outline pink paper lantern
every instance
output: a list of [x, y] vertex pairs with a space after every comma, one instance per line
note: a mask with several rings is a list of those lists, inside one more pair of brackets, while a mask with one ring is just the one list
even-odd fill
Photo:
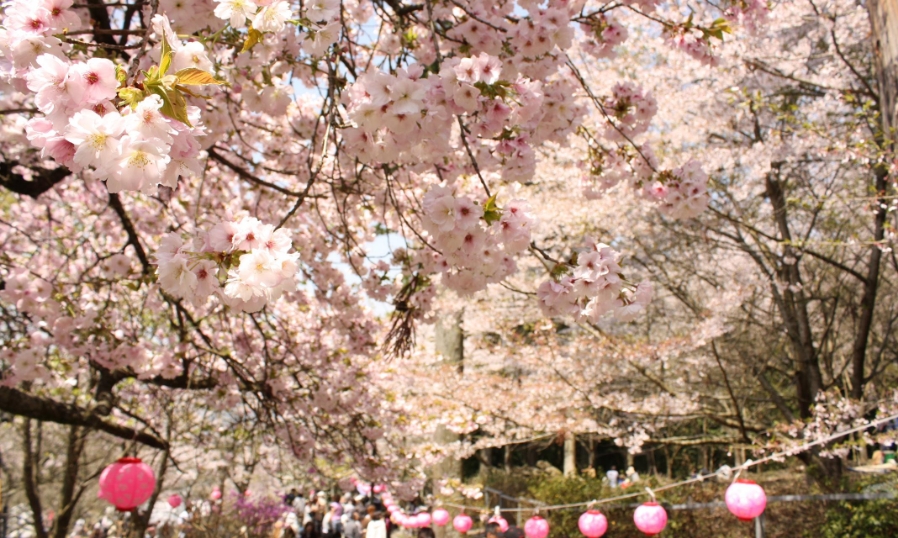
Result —
[[169, 496], [167, 500], [168, 504], [173, 508], [176, 508], [181, 505], [183, 500], [181, 496], [177, 494], [172, 494], [174, 495]]
[[488, 521], [488, 523], [495, 523], [499, 525], [499, 531], [503, 533], [507, 531], [509, 527], [508, 521], [501, 516], [492, 516]]
[[106, 467], [100, 476], [98, 497], [111, 503], [120, 511], [130, 511], [147, 501], [154, 491], [156, 483], [155, 477], [152, 469], [138, 458], [121, 458], [116, 462]]
[[652, 501], [643, 504], [637, 508], [634, 514], [634, 522], [639, 530], [649, 536], [653, 536], [662, 532], [666, 526], [668, 518], [665, 509], [656, 502]]
[[453, 520], [453, 526], [456, 531], [460, 533], [467, 533], [471, 529], [473, 525], [473, 521], [471, 517], [463, 513], [456, 516]]
[[398, 506], [394, 505], [391, 505], [386, 507], [387, 512], [392, 515], [392, 514], [396, 513], [399, 509]]
[[417, 520], [419, 527], [426, 527], [430, 526], [432, 519], [431, 514], [425, 512], [421, 512], [415, 516]]
[[588, 538], [599, 538], [604, 535], [608, 527], [607, 517], [598, 510], [589, 510], [580, 516], [578, 523], [578, 527], [582, 534]]
[[546, 538], [549, 533], [549, 525], [547, 520], [537, 515], [535, 515], [529, 519], [525, 524], [524, 531], [527, 538]]
[[728, 487], [725, 494], [725, 502], [729, 511], [739, 519], [743, 521], [749, 521], [761, 515], [765, 510], [767, 499], [763, 488], [753, 481], [745, 479], [738, 479]]
[[432, 521], [435, 525], [440, 526], [444, 526], [449, 523], [450, 515], [447, 510], [440, 508], [437, 509], [432, 512]]
[[222, 495], [222, 494], [221, 490], [217, 487], [216, 486], [210, 494], [210, 500], [215, 501], [221, 499]]
[[385, 491], [385, 486], [381, 484], [378, 484], [373, 487], [373, 492], [377, 494], [377, 493], [381, 493]]

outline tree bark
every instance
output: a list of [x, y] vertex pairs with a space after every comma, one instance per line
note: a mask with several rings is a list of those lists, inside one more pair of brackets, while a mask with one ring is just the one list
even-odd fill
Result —
[[74, 514], [74, 510], [83, 490], [76, 491], [80, 466], [80, 460], [87, 437], [86, 432], [78, 426], [70, 426], [69, 431], [60, 505], [51, 532], [54, 538], [65, 538], [67, 534]]
[[39, 485], [35, 478], [35, 467], [34, 454], [32, 450], [31, 419], [26, 418], [24, 422], [22, 430], [23, 436], [23, 484], [26, 496], [28, 500], [34, 522], [34, 527], [37, 538], [48, 538], [48, 534], [43, 524], [43, 512], [38, 487]]
[[[435, 351], [447, 362], [455, 366], [459, 372], [463, 372], [464, 350], [463, 309], [442, 317], [437, 321], [435, 333]], [[443, 460], [432, 468], [432, 475], [434, 482], [442, 480], [453, 480], [462, 481], [462, 461], [455, 457], [450, 457]], [[446, 446], [459, 442], [459, 435], [440, 424], [434, 434], [434, 441], [439, 446]], [[438, 526], [434, 529], [436, 538], [456, 538], [460, 535], [448, 526]]]
[[569, 431], [565, 433], [564, 440], [564, 449], [563, 472], [564, 476], [574, 476], [577, 474], [576, 457], [576, 438], [573, 432]]
[[[807, 299], [803, 290], [803, 281], [800, 268], [800, 261], [783, 266], [779, 273], [786, 286], [782, 293], [778, 293], [776, 282], [771, 283], [778, 307], [783, 318], [798, 367], [795, 380], [800, 413], [803, 418], [809, 418], [816, 397], [823, 385], [817, 350], [814, 344], [812, 326], [807, 307]], [[771, 171], [766, 178], [766, 195], [769, 199], [774, 211], [774, 217], [781, 239], [786, 242], [784, 254], [798, 259], [801, 255], [791, 246], [792, 236], [788, 222], [787, 205], [782, 183], [777, 176], [777, 171]]]
[[30, 419], [74, 426], [82, 426], [103, 431], [117, 437], [128, 440], [132, 440], [157, 449], [163, 450], [167, 449], [167, 443], [153, 434], [137, 430], [108, 421], [86, 409], [70, 404], [39, 397], [11, 387], [0, 387], [0, 411], [4, 411]]
[[882, 252], [880, 247], [884, 237], [888, 203], [885, 197], [888, 184], [888, 164], [893, 160], [895, 133], [898, 126], [898, 47], [898, 0], [868, 0], [867, 5], [873, 40], [873, 57], [878, 89], [881, 134], [877, 139], [882, 156], [874, 170], [873, 190], [877, 197], [874, 216], [873, 243], [870, 248], [867, 271], [860, 305], [861, 309], [852, 352], [851, 397], [861, 400], [864, 391], [866, 354], [876, 303]]

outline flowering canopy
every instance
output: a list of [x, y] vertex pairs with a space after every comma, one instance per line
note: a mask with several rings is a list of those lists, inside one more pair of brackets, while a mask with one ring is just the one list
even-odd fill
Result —
[[[402, 422], [367, 380], [383, 352], [408, 352], [417, 322], [430, 319], [438, 284], [467, 297], [493, 284], [506, 285], [525, 255], [544, 266], [534, 297], [544, 315], [587, 321], [636, 319], [651, 301], [652, 284], [629, 280], [616, 238], [562, 234], [552, 239], [573, 252], [562, 259], [535, 242], [535, 203], [519, 193], [535, 176], [542, 148], [565, 148], [576, 134], [584, 143], [577, 158], [584, 163], [583, 194], [590, 199], [620, 183], [667, 218], [688, 220], [709, 205], [708, 177], [699, 161], [688, 157], [667, 169], [645, 140], [659, 107], [655, 96], [633, 80], [588, 81], [582, 71], [592, 62], [613, 57], [629, 35], [624, 19], [640, 19], [674, 49], [709, 66], [731, 24], [758, 25], [767, 9], [759, 2], [736, 2], [722, 6], [642, 0], [609, 3], [578, 1], [430, 2], [184, 0], [80, 5], [67, 0], [13, 1], [6, 7], [0, 45], [4, 113], [5, 201], [2, 207], [4, 338], [2, 388], [21, 402], [40, 404], [9, 409], [43, 419], [55, 396], [70, 391], [66, 419], [161, 448], [168, 445], [160, 419], [143, 413], [162, 391], [192, 391], [194, 404], [221, 413], [235, 424], [253, 416], [272, 436], [303, 460], [325, 456], [352, 464], [372, 480], [384, 476], [397, 454], [385, 449], [384, 433]], [[375, 241], [392, 242], [392, 257], [378, 260], [368, 252]], [[377, 304], [393, 303], [391, 330], [383, 331]], [[603, 118], [599, 126], [583, 123], [589, 110]]]

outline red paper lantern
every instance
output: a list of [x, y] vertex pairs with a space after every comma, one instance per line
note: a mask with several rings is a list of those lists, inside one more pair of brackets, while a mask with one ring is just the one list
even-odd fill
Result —
[[749, 521], [761, 515], [765, 510], [767, 499], [763, 488], [753, 481], [744, 479], [738, 479], [729, 486], [725, 494], [725, 502], [729, 511], [739, 519], [743, 521]]
[[578, 527], [582, 534], [588, 538], [599, 538], [604, 535], [607, 530], [608, 526], [607, 518], [599, 510], [589, 510], [581, 515], [578, 521]]
[[172, 494], [174, 495], [169, 496], [167, 500], [168, 504], [173, 508], [176, 508], [181, 505], [183, 500], [181, 496], [177, 494]]
[[156, 483], [155, 477], [152, 469], [138, 458], [129, 458], [125, 457], [106, 467], [100, 476], [98, 497], [109, 502], [120, 511], [130, 511], [147, 501], [154, 491]]
[[503, 533], [507, 531], [509, 527], [508, 521], [500, 515], [492, 516], [488, 521], [488, 523], [495, 523], [499, 525], [499, 531]]
[[549, 525], [546, 519], [536, 515], [529, 519], [525, 524], [524, 531], [527, 538], [547, 538], [549, 531]]
[[450, 516], [449, 512], [443, 508], [439, 508], [434, 510], [432, 514], [432, 520], [435, 525], [440, 526], [445, 526], [449, 522]]
[[645, 503], [637, 508], [634, 514], [634, 522], [639, 530], [649, 536], [653, 536], [662, 532], [666, 525], [668, 517], [665, 509], [656, 502], [652, 501]]
[[471, 529], [473, 525], [473, 521], [471, 517], [465, 514], [458, 514], [453, 520], [453, 526], [456, 531], [460, 533], [467, 533]]

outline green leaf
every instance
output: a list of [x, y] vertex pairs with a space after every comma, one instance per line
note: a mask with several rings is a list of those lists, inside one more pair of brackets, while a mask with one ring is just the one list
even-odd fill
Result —
[[162, 42], [162, 47], [160, 64], [160, 68], [159, 72], [163, 75], [167, 72], [171, 64], [172, 58], [172, 51], [167, 39], [167, 37], [163, 29]]
[[181, 93], [176, 89], [159, 86], [155, 86], [149, 89], [152, 93], [159, 96], [163, 103], [160, 112], [167, 117], [180, 121], [185, 124], [192, 127], [187, 116], [186, 107], [186, 101]]
[[484, 204], [483, 211], [484, 209], [483, 217], [487, 224], [489, 225], [500, 220], [501, 218], [501, 212], [496, 204], [496, 195], [492, 195]]
[[187, 102], [181, 92], [176, 89], [171, 89], [167, 91], [172, 107], [174, 114], [173, 118], [178, 120], [191, 127], [192, 127], [187, 114]]
[[137, 88], [129, 87], [126, 87], [118, 89], [118, 97], [121, 99], [133, 109], [140, 102], [144, 99], [145, 93]]
[[211, 74], [197, 68], [184, 68], [175, 73], [175, 77], [177, 77], [177, 84], [182, 85], [211, 85], [209, 84], [220, 85], [225, 84], [225, 82], [217, 79]]
[[241, 51], [241, 52], [245, 52], [251, 50], [256, 44], [262, 40], [263, 36], [262, 32], [259, 31], [253, 28], [251, 24], [248, 24], [248, 29], [247, 38]]
[[116, 78], [120, 85], [124, 86], [127, 82], [127, 72], [122, 66], [117, 64], [116, 67]]

